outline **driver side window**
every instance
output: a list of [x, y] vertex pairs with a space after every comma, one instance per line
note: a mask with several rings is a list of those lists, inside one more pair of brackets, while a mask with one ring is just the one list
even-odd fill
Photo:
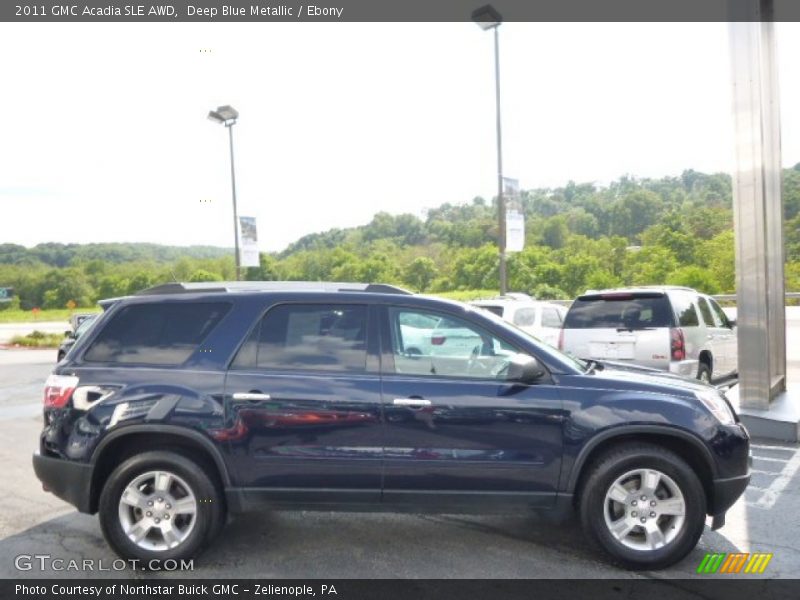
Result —
[[510, 360], [519, 351], [482, 329], [459, 318], [415, 309], [392, 307], [389, 311], [392, 345], [396, 374], [504, 380]]

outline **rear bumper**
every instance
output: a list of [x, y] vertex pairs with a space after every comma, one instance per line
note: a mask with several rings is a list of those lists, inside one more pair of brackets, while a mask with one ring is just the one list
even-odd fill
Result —
[[688, 359], [681, 361], [671, 361], [669, 364], [669, 371], [670, 373], [686, 377], [693, 378], [697, 376], [699, 365], [699, 361], [695, 359]]
[[91, 513], [91, 489], [93, 465], [75, 462], [41, 455], [37, 452], [33, 456], [33, 467], [37, 477], [42, 483], [45, 490], [51, 492], [58, 497], [76, 507], [80, 512]]

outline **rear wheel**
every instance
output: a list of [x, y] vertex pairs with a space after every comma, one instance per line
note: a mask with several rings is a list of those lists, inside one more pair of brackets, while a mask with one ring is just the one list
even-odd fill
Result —
[[706, 511], [706, 498], [698, 477], [685, 461], [668, 449], [648, 444], [627, 444], [602, 456], [595, 463], [585, 482], [580, 500], [580, 514], [583, 527], [588, 536], [618, 564], [633, 569], [655, 569], [667, 567], [682, 559], [695, 547], [704, 527]]
[[220, 494], [217, 488], [197, 463], [183, 455], [171, 452], [155, 451], [140, 454], [125, 461], [116, 468], [107, 480], [100, 498], [99, 515], [104, 538], [120, 557], [149, 561], [153, 559], [182, 559], [194, 557], [219, 529], [223, 513]]

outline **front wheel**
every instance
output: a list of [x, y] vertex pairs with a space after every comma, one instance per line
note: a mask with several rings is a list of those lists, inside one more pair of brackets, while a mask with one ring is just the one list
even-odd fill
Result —
[[104, 486], [99, 502], [99, 517], [105, 539], [118, 555], [124, 558], [148, 561], [155, 559], [189, 559], [199, 553], [218, 527], [223, 515], [220, 492], [197, 463], [179, 453], [155, 451], [137, 455], [120, 464], [112, 473]]
[[696, 545], [703, 531], [706, 512], [706, 497], [697, 475], [683, 459], [665, 448], [648, 444], [627, 444], [608, 452], [595, 462], [585, 482], [580, 500], [581, 520], [585, 533], [619, 564], [630, 569], [657, 569], [669, 566], [684, 558]]

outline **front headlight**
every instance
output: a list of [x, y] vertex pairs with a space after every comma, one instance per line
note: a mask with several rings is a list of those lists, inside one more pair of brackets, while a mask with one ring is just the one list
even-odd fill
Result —
[[728, 404], [719, 392], [715, 390], [704, 390], [695, 392], [696, 397], [700, 400], [723, 425], [733, 425], [735, 422], [734, 414]]

